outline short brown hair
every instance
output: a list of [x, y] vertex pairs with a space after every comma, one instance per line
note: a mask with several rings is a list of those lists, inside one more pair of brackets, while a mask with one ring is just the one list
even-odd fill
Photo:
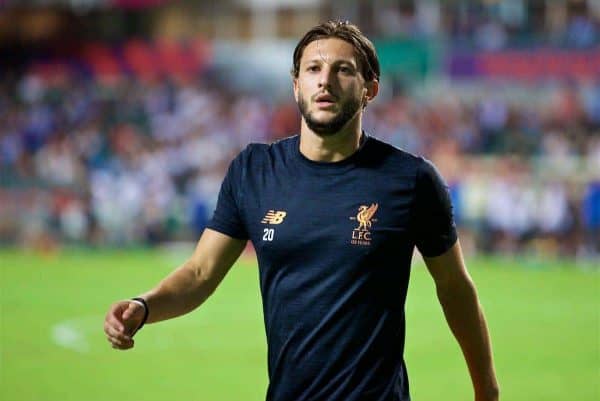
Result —
[[302, 38], [297, 45], [294, 51], [293, 58], [293, 66], [291, 72], [294, 78], [298, 77], [300, 66], [300, 61], [304, 50], [308, 44], [318, 39], [331, 38], [339, 38], [351, 44], [356, 51], [361, 73], [366, 81], [379, 80], [380, 72], [380, 67], [378, 57], [374, 45], [360, 30], [357, 26], [347, 21], [333, 20], [318, 25], [309, 30]]

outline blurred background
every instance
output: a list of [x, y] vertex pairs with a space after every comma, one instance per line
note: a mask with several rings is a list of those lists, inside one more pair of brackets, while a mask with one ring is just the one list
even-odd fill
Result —
[[1, 0], [0, 7], [0, 244], [50, 250], [66, 245], [116, 247], [196, 240], [214, 209], [220, 182], [231, 159], [250, 141], [270, 142], [299, 132], [299, 113], [292, 97], [290, 72], [293, 48], [306, 29], [330, 18], [348, 19], [359, 26], [374, 41], [382, 63], [381, 94], [366, 111], [365, 128], [371, 134], [435, 162], [450, 185], [463, 244], [470, 252], [544, 255], [590, 262], [600, 251], [600, 0], [415, 1], [367, 0], [227, 0], [215, 1], [129, 0]]
[[[241, 258], [213, 296], [198, 311], [164, 324], [151, 325], [136, 335], [136, 349], [123, 354], [109, 348], [101, 328], [109, 304], [146, 291], [187, 258], [213, 210], [220, 184], [230, 160], [251, 141], [269, 142], [298, 133], [300, 117], [293, 99], [290, 73], [293, 48], [306, 30], [327, 19], [347, 19], [357, 24], [375, 43], [382, 64], [381, 93], [366, 110], [364, 125], [368, 133], [435, 162], [449, 184], [462, 243], [488, 319], [503, 396], [506, 401], [599, 401], [600, 351], [600, 0], [337, 0], [0, 0], [0, 399], [10, 401], [200, 400], [205, 401], [263, 401], [267, 385], [266, 348], [255, 257]], [[452, 338], [436, 300], [432, 280], [416, 257], [406, 307], [407, 329], [406, 356], [414, 399], [425, 401], [472, 399], [470, 382], [458, 346]]]

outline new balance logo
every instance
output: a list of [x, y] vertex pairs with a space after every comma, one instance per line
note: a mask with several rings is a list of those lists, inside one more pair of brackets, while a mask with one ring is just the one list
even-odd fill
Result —
[[266, 224], [272, 224], [274, 225], [281, 224], [287, 214], [285, 211], [279, 211], [269, 210], [263, 219], [262, 219], [261, 223]]

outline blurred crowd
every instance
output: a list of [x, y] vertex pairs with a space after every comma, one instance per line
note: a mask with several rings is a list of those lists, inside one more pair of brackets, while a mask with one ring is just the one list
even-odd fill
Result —
[[460, 46], [473, 46], [482, 50], [496, 50], [508, 48], [530, 47], [538, 45], [576, 49], [587, 49], [595, 47], [600, 40], [600, 22], [597, 2], [573, 1], [568, 2], [558, 1], [510, 1], [469, 2], [443, 2], [441, 8], [434, 2], [425, 1], [417, 2], [391, 2], [382, 7], [377, 7], [372, 30], [380, 37], [398, 37], [425, 38], [437, 36], [441, 33], [451, 38], [454, 44]]
[[[151, 244], [174, 240], [195, 240], [212, 214], [221, 181], [231, 159], [250, 141], [268, 142], [297, 133], [300, 119], [290, 92], [289, 99], [270, 99], [220, 86], [212, 71], [192, 81], [119, 79], [108, 83], [62, 73], [46, 80], [34, 73], [0, 80], [0, 240], [4, 243], [21, 243], [39, 247], [51, 247], [60, 242], [98, 245]], [[532, 251], [564, 255], [597, 256], [600, 250], [600, 81], [557, 82], [541, 87], [510, 90], [487, 85], [463, 87], [440, 83], [419, 92], [394, 90], [367, 107], [365, 125], [368, 132], [406, 150], [433, 159], [450, 184], [458, 225], [474, 248], [490, 252]]]

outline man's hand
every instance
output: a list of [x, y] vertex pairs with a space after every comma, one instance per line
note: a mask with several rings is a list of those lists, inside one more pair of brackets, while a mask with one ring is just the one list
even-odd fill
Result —
[[126, 350], [132, 348], [134, 345], [133, 335], [142, 322], [145, 312], [143, 306], [131, 301], [126, 300], [115, 303], [111, 306], [105, 318], [104, 325], [104, 331], [113, 348], [117, 349]]
[[[207, 228], [202, 235], [191, 258], [161, 281], [156, 287], [140, 296], [151, 304], [152, 313], [148, 315], [146, 323], [152, 323], [169, 319], [180, 316], [193, 310], [208, 298], [216, 288], [243, 250], [247, 241], [234, 238]], [[104, 331], [109, 341], [115, 349], [127, 350], [134, 346], [133, 336], [143, 322], [146, 311], [143, 305], [132, 300], [123, 300], [112, 305], [105, 318]]]

